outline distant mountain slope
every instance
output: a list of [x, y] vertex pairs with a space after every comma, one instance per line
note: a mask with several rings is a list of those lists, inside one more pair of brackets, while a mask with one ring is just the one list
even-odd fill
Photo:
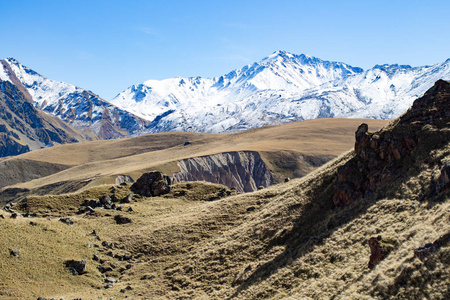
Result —
[[316, 118], [353, 117], [388, 119], [399, 116], [411, 105], [413, 100], [421, 95], [439, 79], [450, 79], [450, 60], [440, 64], [413, 68], [409, 66], [389, 65], [376, 66], [366, 71], [343, 63], [326, 61], [306, 55], [296, 55], [281, 51], [277, 51], [265, 59], [219, 77], [209, 78], [173, 78], [160, 81], [150, 80], [130, 87], [115, 97], [111, 102], [152, 122], [150, 132], [174, 131], [229, 132], [269, 125]]
[[44, 112], [38, 109], [33, 106], [32, 100], [26, 90], [19, 88], [9, 81], [4, 81], [0, 80], [0, 157], [20, 154], [57, 143], [71, 143], [85, 140], [84, 136], [53, 115]]
[[144, 130], [147, 123], [146, 121], [109, 103], [91, 92], [67, 83], [55, 81], [47, 78], [23, 65], [13, 58], [9, 58], [1, 61], [0, 79], [11, 82], [22, 90], [26, 90], [33, 100], [35, 106], [58, 117], [66, 122], [76, 129], [84, 133], [89, 139], [106, 139], [132, 135]]

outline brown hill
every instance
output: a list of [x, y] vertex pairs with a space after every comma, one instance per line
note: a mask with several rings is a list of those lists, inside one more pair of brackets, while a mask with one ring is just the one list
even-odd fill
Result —
[[[123, 199], [130, 191], [130, 185], [101, 185], [70, 194], [32, 196], [11, 207], [36, 218], [10, 218], [11, 212], [5, 212], [6, 219], [1, 219], [0, 254], [0, 296], [5, 299], [46, 297], [96, 299], [100, 298], [161, 299], [448, 299], [450, 295], [450, 243], [450, 180], [450, 117], [448, 110], [450, 99], [450, 82], [439, 81], [402, 116], [377, 132], [372, 133], [362, 126], [357, 130], [355, 149], [330, 162], [302, 178], [278, 184], [256, 192], [237, 195], [222, 186], [198, 182], [176, 184], [170, 193], [159, 197], [134, 196], [132, 202], [123, 204], [122, 211], [96, 207], [91, 210], [83, 205], [86, 200], [107, 201], [106, 194], [115, 199]], [[64, 263], [73, 259], [86, 261], [86, 274], [73, 275]], [[73, 223], [68, 220], [58, 221], [58, 217], [70, 217]], [[191, 141], [193, 146], [203, 140]]]

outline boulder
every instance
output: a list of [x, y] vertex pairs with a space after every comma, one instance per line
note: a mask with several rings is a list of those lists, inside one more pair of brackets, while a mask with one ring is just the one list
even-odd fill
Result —
[[131, 219], [127, 217], [121, 215], [117, 215], [114, 217], [114, 221], [115, 220], [117, 224], [124, 224], [131, 223]]
[[148, 197], [157, 196], [169, 193], [171, 189], [171, 185], [172, 185], [174, 181], [173, 177], [165, 175], [161, 172], [156, 171], [150, 172], [145, 173], [131, 186], [131, 190], [137, 194]]
[[131, 184], [135, 182], [132, 177], [131, 177], [128, 175], [118, 175], [115, 180], [116, 185], [121, 185], [127, 183], [131, 183]]
[[122, 203], [131, 203], [133, 199], [133, 195], [134, 197], [133, 193], [130, 193], [121, 200]]
[[60, 218], [59, 221], [68, 225], [72, 225], [74, 223], [72, 219], [68, 217], [66, 218]]
[[15, 250], [10, 250], [10, 255], [15, 257], [19, 257], [19, 252]]
[[106, 195], [104, 195], [99, 198], [101, 204], [104, 205], [110, 205], [112, 204], [112, 200], [110, 196]]
[[70, 270], [73, 275], [80, 275], [86, 273], [86, 261], [82, 260], [68, 260], [65, 262], [65, 266]]

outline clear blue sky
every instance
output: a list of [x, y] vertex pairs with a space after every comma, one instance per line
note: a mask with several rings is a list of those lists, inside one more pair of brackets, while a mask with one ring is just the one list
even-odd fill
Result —
[[301, 1], [236, 1], [232, 0], [222, 1], [140, 1], [28, 0], [0, 0], [0, 58], [13, 57], [34, 70], [52, 79], [68, 82], [93, 91], [108, 100], [129, 86], [150, 79], [161, 79], [179, 76], [185, 77], [196, 76], [208, 77], [219, 76], [265, 57], [277, 50], [284, 50], [297, 54], [305, 53], [327, 60], [340, 61], [366, 69], [378, 64], [389, 63], [409, 64], [413, 66], [426, 65], [441, 62], [450, 57], [450, 1], [397, 0]]

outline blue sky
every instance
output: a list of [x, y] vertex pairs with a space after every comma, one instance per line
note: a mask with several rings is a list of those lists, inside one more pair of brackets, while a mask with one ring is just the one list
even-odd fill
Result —
[[415, 66], [438, 63], [450, 58], [450, 17], [450, 1], [382, 0], [352, 1], [308, 1], [236, 1], [232, 0], [222, 1], [139, 1], [29, 0], [0, 0], [0, 58], [13, 57], [34, 70], [52, 79], [68, 82], [93, 91], [108, 100], [129, 86], [150, 79], [161, 79], [179, 76], [185, 77], [196, 76], [208, 77], [219, 76], [265, 57], [277, 50], [284, 50], [297, 54], [305, 53], [327, 60], [340, 61], [366, 69], [378, 64], [391, 63], [408, 64]]

